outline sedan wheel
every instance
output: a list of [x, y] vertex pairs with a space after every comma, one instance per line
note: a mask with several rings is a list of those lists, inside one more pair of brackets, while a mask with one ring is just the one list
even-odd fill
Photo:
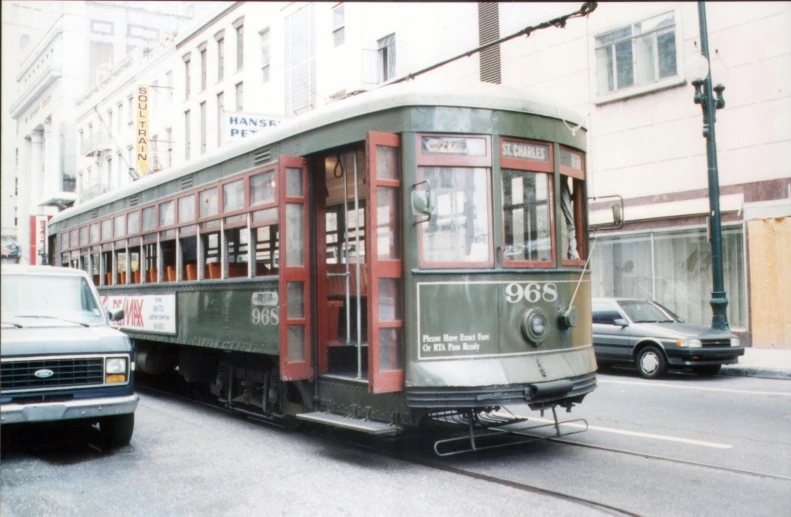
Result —
[[667, 369], [667, 364], [664, 355], [660, 349], [654, 346], [647, 346], [640, 351], [637, 357], [637, 365], [641, 375], [646, 378], [653, 379], [658, 378], [664, 375]]

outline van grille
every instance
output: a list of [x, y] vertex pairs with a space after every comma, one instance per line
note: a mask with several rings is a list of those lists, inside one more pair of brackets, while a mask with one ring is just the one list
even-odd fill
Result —
[[[0, 373], [0, 388], [4, 392], [13, 391], [51, 389], [78, 387], [86, 387], [104, 384], [104, 357], [71, 357], [69, 358], [26, 359], [3, 361]], [[41, 370], [50, 370], [54, 374], [46, 378], [38, 378], [34, 373]]]

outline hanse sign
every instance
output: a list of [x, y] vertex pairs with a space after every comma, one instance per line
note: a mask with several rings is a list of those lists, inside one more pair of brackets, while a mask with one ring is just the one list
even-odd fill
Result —
[[275, 127], [281, 124], [288, 117], [281, 117], [239, 112], [223, 112], [222, 117], [222, 139], [223, 143], [247, 137], [260, 131]]

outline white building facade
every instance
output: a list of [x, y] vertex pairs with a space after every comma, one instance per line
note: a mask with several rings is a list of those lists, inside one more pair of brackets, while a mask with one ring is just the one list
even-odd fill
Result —
[[[684, 64], [700, 47], [697, 4], [684, 2], [600, 4], [590, 16], [571, 20], [562, 28], [549, 28], [459, 60], [413, 79], [444, 84], [489, 81], [526, 89], [550, 101], [573, 108], [586, 119], [588, 196], [620, 195], [624, 198], [626, 225], [618, 231], [598, 231], [592, 262], [595, 295], [655, 298], [691, 322], [710, 324], [711, 262], [706, 230], [708, 206], [706, 150], [700, 106], [696, 105]], [[271, 117], [292, 117], [375, 87], [524, 28], [579, 9], [580, 3], [544, 4], [508, 3], [236, 3], [221, 5], [148, 56], [139, 55], [97, 91], [84, 93], [78, 98], [79, 130], [86, 136], [101, 124], [96, 113], [109, 120], [118, 144], [107, 148], [113, 164], [97, 165], [95, 152], [80, 146], [76, 169], [84, 175], [78, 191], [84, 199], [128, 181], [134, 141], [127, 108], [136, 84], [150, 85], [152, 93], [150, 170], [156, 171], [210, 154], [223, 145], [222, 113], [235, 112]], [[725, 277], [729, 323], [749, 345], [768, 347], [791, 347], [791, 326], [777, 320], [791, 312], [791, 304], [765, 311], [765, 301], [790, 287], [787, 261], [764, 257], [779, 257], [789, 242], [791, 204], [791, 37], [791, 2], [735, 2], [707, 4], [709, 44], [730, 72], [724, 95], [726, 107], [716, 113]], [[599, 215], [594, 209], [590, 214], [594, 226]]]
[[[51, 215], [75, 200], [77, 147], [76, 122], [76, 99], [88, 87], [96, 83], [102, 74], [130, 52], [157, 44], [166, 33], [175, 31], [193, 16], [194, 6], [179, 2], [138, 3], [134, 2], [18, 2], [24, 6], [32, 4], [48, 11], [51, 21], [42, 35], [21, 51], [4, 46], [3, 55], [22, 56], [12, 76], [16, 82], [15, 95], [9, 98], [3, 97], [3, 110], [16, 122], [14, 141], [8, 148], [4, 139], [3, 156], [13, 155], [17, 164], [13, 176], [18, 188], [16, 227], [22, 263], [38, 263], [40, 251], [31, 250], [31, 217]], [[14, 170], [3, 168], [4, 185], [10, 182], [7, 178]]]

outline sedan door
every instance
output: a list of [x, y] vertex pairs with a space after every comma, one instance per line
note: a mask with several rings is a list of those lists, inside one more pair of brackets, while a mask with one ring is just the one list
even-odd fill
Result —
[[626, 319], [618, 310], [614, 303], [604, 302], [593, 302], [593, 342], [597, 360], [617, 362], [630, 362], [632, 358], [632, 337], [627, 326], [615, 325], [615, 319]]

